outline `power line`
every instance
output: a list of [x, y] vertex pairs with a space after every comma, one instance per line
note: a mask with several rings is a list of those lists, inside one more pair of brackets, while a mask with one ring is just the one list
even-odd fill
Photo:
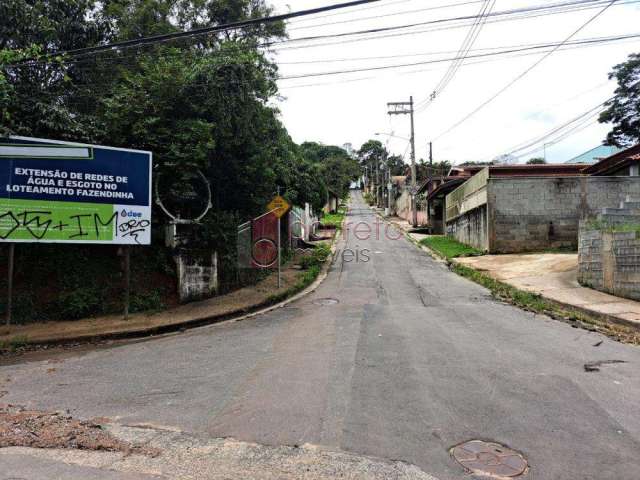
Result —
[[[462, 66], [469, 66], [510, 58], [515, 58], [528, 55], [537, 55], [542, 51], [552, 47], [558, 43], [550, 43], [548, 44], [532, 44], [531, 47], [517, 48], [494, 52], [490, 54], [467, 56], [468, 61]], [[611, 37], [598, 37], [567, 42], [561, 51], [598, 46], [612, 42], [634, 40], [640, 37], [640, 33]], [[295, 85], [280, 85], [280, 89], [293, 89], [332, 85], [369, 80], [377, 78], [373, 76], [367, 76], [353, 79], [341, 79], [336, 81]], [[75, 65], [73, 72], [80, 74], [93, 72], [95, 67], [91, 65]], [[94, 81], [80, 83], [74, 79], [74, 87], [79, 88], [90, 86], [97, 89], [101, 83]], [[446, 58], [433, 61], [419, 62], [419, 64], [437, 64], [449, 62], [452, 58]], [[240, 66], [248, 64], [247, 62], [235, 62], [231, 65], [225, 64], [215, 68], [221, 68], [232, 66]], [[432, 69], [420, 69], [403, 73], [410, 74], [423, 73]], [[195, 84], [191, 86], [212, 86], [207, 83]], [[399, 68], [406, 65], [390, 65], [389, 68]], [[49, 95], [56, 96], [60, 93], [54, 92]], [[494, 47], [486, 50], [494, 50], [501, 47]], [[111, 79], [105, 79], [104, 84], [108, 83]], [[292, 80], [283, 77], [278, 80]]]
[[[315, 72], [297, 75], [281, 76], [280, 80], [339, 75], [353, 73], [375, 71], [425, 65], [443, 63], [458, 60], [460, 57], [447, 58], [416, 62], [348, 69], [320, 72]], [[550, 52], [546, 53], [545, 58], [565, 45], [575, 45], [594, 44], [613, 41], [620, 39], [624, 39], [640, 37], [640, 34], [625, 35], [625, 36], [594, 40], [580, 40], [572, 42], [565, 41], [527, 47], [517, 48], [494, 52], [472, 55], [468, 55], [463, 58], [468, 59], [483, 58], [533, 50], [553, 48]]]
[[[348, 2], [272, 16], [246, 20], [208, 27], [166, 34], [157, 35], [107, 44], [99, 46], [75, 49], [56, 51], [47, 55], [49, 57], [95, 53], [116, 49], [128, 48], [143, 45], [151, 44], [200, 35], [220, 32], [230, 30], [238, 29], [268, 23], [272, 23], [294, 18], [306, 16], [333, 10], [342, 9], [359, 5], [378, 2], [382, 0], [353, 0]], [[35, 60], [31, 58], [27, 60]]]
[[[494, 15], [500, 15], [504, 17], [490, 19], [489, 23], [514, 19], [533, 18], [537, 16], [554, 14], [594, 8], [607, 0], [574, 0], [567, 2], [491, 13]], [[313, 39], [359, 35], [366, 31], [346, 32], [346, 33], [294, 39], [289, 39], [267, 42], [251, 46], [240, 46], [246, 49], [260, 47], [275, 48], [279, 51], [292, 49], [309, 48], [328, 45], [341, 44], [348, 42], [370, 40], [399, 36], [417, 34], [433, 30], [426, 30], [396, 33], [369, 38], [343, 38], [338, 42], [319, 44], [296, 45], [287, 47], [278, 47], [282, 44], [298, 42], [302, 40], [308, 41]], [[124, 51], [114, 47], [119, 44], [112, 44], [99, 47], [94, 47], [87, 49], [79, 49], [65, 52], [81, 52], [72, 54], [74, 58], [100, 53], [109, 52], [120, 54]], [[421, 24], [452, 22], [463, 20], [474, 19], [474, 16], [439, 19], [429, 22], [422, 22]], [[29, 61], [9, 65], [13, 67], [40, 65], [48, 62], [43, 61]], [[194, 36], [203, 34], [202, 30], [198, 31], [182, 32], [190, 36]], [[79, 62], [83, 60], [64, 60], [60, 63], [67, 65]], [[410, 28], [416, 24], [391, 27], [388, 29], [397, 29]], [[155, 44], [158, 40], [150, 40], [140, 46], [147, 46]], [[640, 0], [632, 0], [619, 4], [624, 5], [637, 2]], [[97, 52], [94, 48], [105, 49]], [[381, 1], [379, 0], [358, 0], [362, 1]], [[267, 19], [274, 19], [279, 17], [267, 17]], [[445, 29], [459, 28], [449, 26]], [[217, 29], [225, 26], [210, 27]], [[296, 12], [300, 15], [305, 12]], [[517, 16], [524, 13], [524, 16]], [[134, 42], [146, 39], [139, 39]], [[57, 53], [48, 56], [58, 55]]]
[[[282, 51], [321, 47], [337, 45], [343, 45], [347, 43], [376, 40], [413, 35], [444, 30], [449, 31], [456, 28], [463, 28], [467, 26], [466, 20], [476, 18], [472, 16], [464, 19], [457, 25], [449, 25], [405, 32], [391, 33], [380, 35], [365, 36], [358, 38], [342, 38], [338, 41], [333, 42], [315, 43], [279, 47], [280, 44], [293, 43], [302, 39], [290, 39], [261, 44], [260, 46], [274, 49], [278, 52]], [[569, 13], [597, 8], [605, 3], [608, 0], [589, 0], [586, 2], [578, 2], [566, 7], [567, 4], [561, 4], [563, 9], [547, 7], [548, 11], [526, 12], [518, 11], [520, 15], [514, 14], [510, 17], [498, 18], [489, 18], [486, 23], [492, 24], [505, 21], [524, 20], [550, 15]], [[311, 37], [306, 37], [305, 40], [314, 41], [318, 39], [324, 39], [339, 35], [340, 34]], [[632, 0], [618, 3], [618, 5], [626, 5], [638, 3], [638, 0]], [[460, 21], [460, 18], [451, 18], [447, 21], [453, 22]], [[356, 34], [364, 33], [361, 31], [353, 33]], [[598, 3], [591, 3], [593, 1]]]
[[[381, 27], [355, 31], [313, 36], [292, 38], [286, 40], [270, 42], [268, 46], [284, 43], [303, 41], [307, 41], [330, 38], [340, 38], [365, 34], [380, 33], [429, 25], [466, 20], [475, 20], [478, 15], [467, 15], [461, 16], [437, 19], [433, 20], [386, 27]], [[487, 17], [499, 17], [521, 13], [527, 13], [540, 11], [557, 9], [565, 7], [578, 6], [589, 4], [601, 4], [607, 2], [604, 0], [573, 0], [564, 2], [547, 5], [538, 5], [530, 7], [525, 7], [517, 9], [504, 10], [490, 13]]]
[[382, 2], [372, 6], [368, 6], [348, 11], [342, 11], [324, 15], [314, 16], [314, 18], [301, 19], [296, 21], [296, 24], [303, 23], [309, 21], [313, 21], [318, 19], [344, 15], [355, 13], [362, 11], [388, 7], [389, 6], [403, 3], [407, 3], [413, 0], [394, 0], [396, 1]]
[[[435, 51], [414, 53], [376, 56], [322, 59], [312, 60], [290, 61], [277, 61], [277, 65], [304, 65], [332, 63], [351, 62], [379, 60], [429, 56], [449, 54], [455, 54], [459, 50], [446, 50], [444, 51]], [[554, 43], [552, 40], [545, 42], [541, 42], [521, 44], [503, 45], [499, 46], [478, 48], [469, 50], [469, 52], [476, 52], [493, 51], [503, 49], [513, 49], [521, 47], [543, 47]], [[580, 41], [596, 41], [600, 42], [615, 41], [621, 39], [634, 38], [637, 34], [629, 34], [627, 35], [585, 38]], [[573, 42], [568, 42], [567, 45], [573, 44]]]
[[565, 40], [556, 46], [550, 51], [546, 53], [529, 67], [509, 82], [497, 92], [465, 116], [442, 133], [435, 138], [437, 140], [449, 133], [466, 121], [498, 97], [535, 68], [555, 52], [569, 41], [577, 34], [594, 21], [616, 2], [618, 0], [612, 0], [606, 6], [589, 19], [577, 29], [570, 34]]
[[[471, 1], [468, 1], [430, 7], [410, 10], [390, 13], [377, 15], [366, 17], [362, 17], [340, 21], [330, 23], [330, 25], [335, 25], [358, 22], [383, 18], [419, 13], [436, 10], [451, 8], [473, 4], [482, 3], [487, 0], [475, 0]], [[328, 23], [320, 23], [318, 24], [301, 26], [288, 28], [288, 31], [292, 31], [315, 28], [326, 26]], [[381, 7], [381, 5], [375, 7]]]
[[425, 110], [446, 87], [454, 77], [475, 42], [486, 19], [495, 4], [495, 0], [486, 0], [483, 4], [476, 20], [469, 31], [458, 51], [458, 59], [454, 60], [445, 74], [438, 83], [429, 97], [421, 102], [418, 102], [418, 111]]

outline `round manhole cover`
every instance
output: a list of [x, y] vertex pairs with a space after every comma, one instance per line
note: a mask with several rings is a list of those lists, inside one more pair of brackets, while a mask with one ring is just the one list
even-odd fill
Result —
[[319, 298], [321, 299], [314, 300], [313, 303], [320, 306], [325, 306], [334, 305], [339, 303], [339, 300], [338, 300], [334, 298]]
[[522, 455], [513, 450], [496, 443], [486, 442], [478, 440], [473, 440], [457, 446], [452, 449], [452, 455], [461, 465], [474, 474], [479, 475], [491, 476], [501, 478], [512, 478], [522, 475], [527, 470], [528, 464]]

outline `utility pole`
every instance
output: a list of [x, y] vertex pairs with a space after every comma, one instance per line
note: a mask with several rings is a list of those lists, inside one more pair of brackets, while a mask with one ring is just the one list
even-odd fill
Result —
[[375, 204], [377, 209], [380, 205], [380, 201], [379, 199], [380, 193], [380, 187], [379, 189], [380, 181], [380, 175], [379, 169], [380, 171], [379, 159], [377, 159], [375, 163], [376, 163], [376, 186], [375, 188], [376, 200]]
[[[389, 216], [391, 215], [392, 205], [392, 188], [393, 188], [391, 180], [391, 169], [389, 165], [388, 161], [386, 162], [387, 168], [387, 202], [386, 215]], [[387, 160], [387, 153], [385, 150], [385, 160]]]
[[412, 225], [417, 227], [417, 205], [416, 198], [417, 190], [415, 141], [414, 108], [413, 98], [411, 95], [409, 102], [391, 102], [386, 105], [389, 107], [388, 115], [410, 115], [411, 129], [410, 141], [411, 149], [411, 192], [412, 214]]

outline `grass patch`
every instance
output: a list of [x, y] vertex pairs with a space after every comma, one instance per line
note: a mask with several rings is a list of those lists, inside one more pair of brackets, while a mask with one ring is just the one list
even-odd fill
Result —
[[0, 342], [0, 351], [5, 351], [14, 352], [23, 347], [27, 345], [28, 341], [27, 337], [23, 335], [19, 335], [14, 337], [7, 341]]
[[336, 213], [330, 214], [325, 214], [320, 222], [322, 226], [328, 227], [332, 227], [337, 229], [341, 229], [342, 224], [347, 212], [347, 208], [345, 206], [341, 206]]
[[622, 232], [620, 233], [629, 232], [633, 232], [640, 233], [640, 224], [636, 223], [612, 223], [603, 221], [598, 219], [594, 219], [586, 223], [586, 229], [598, 230], [613, 233]]
[[449, 237], [443, 236], [433, 236], [421, 240], [419, 243], [433, 250], [440, 255], [447, 259], [450, 259], [463, 256], [483, 255], [483, 252], [477, 249], [459, 242]]
[[303, 271], [299, 273], [295, 284], [283, 291], [270, 295], [267, 299], [267, 303], [272, 304], [277, 303], [301, 291], [310, 285], [316, 280], [320, 273], [324, 264], [331, 254], [331, 249], [328, 243], [321, 243], [314, 248], [313, 252], [302, 257], [298, 263], [302, 267]]

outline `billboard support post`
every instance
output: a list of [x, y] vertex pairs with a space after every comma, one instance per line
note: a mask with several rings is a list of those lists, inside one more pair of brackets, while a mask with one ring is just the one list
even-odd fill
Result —
[[12, 316], [13, 285], [14, 267], [15, 243], [9, 243], [8, 259], [8, 263], [7, 286], [8, 284], [7, 293], [6, 322], [7, 326], [11, 324]]
[[126, 245], [124, 248], [124, 258], [125, 280], [125, 284], [124, 307], [124, 319], [128, 320], [129, 316], [130, 298], [130, 246]]

